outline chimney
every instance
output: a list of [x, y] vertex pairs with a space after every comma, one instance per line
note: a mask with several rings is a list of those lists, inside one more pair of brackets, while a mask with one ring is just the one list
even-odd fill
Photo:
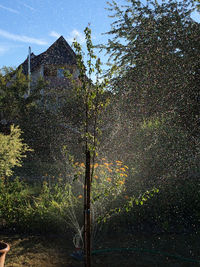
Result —
[[31, 64], [30, 66], [31, 62], [31, 48], [29, 45], [28, 58], [28, 80], [29, 78], [28, 85], [28, 97], [30, 94], [30, 86], [31, 72]]

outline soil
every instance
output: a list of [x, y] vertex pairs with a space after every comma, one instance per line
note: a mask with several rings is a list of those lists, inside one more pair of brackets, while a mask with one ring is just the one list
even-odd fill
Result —
[[[183, 267], [200, 266], [199, 242], [198, 233], [188, 234], [154, 235], [138, 233], [136, 234], [130, 234], [114, 233], [116, 234], [102, 236], [96, 245], [96, 249], [107, 249], [112, 248], [116, 249], [121, 248], [132, 248], [137, 251], [105, 251], [101, 254], [92, 255], [92, 267], [145, 267], [150, 266], [154, 267], [158, 266], [165, 267]], [[26, 236], [14, 234], [4, 234], [0, 233], [0, 240], [1, 240], [10, 244], [11, 248], [6, 257], [6, 267], [21, 267], [25, 266], [30, 267], [80, 267], [84, 266], [83, 262], [75, 260], [70, 256], [74, 250], [73, 245], [72, 238], [52, 235], [53, 236]], [[194, 259], [199, 262], [193, 262]], [[180, 257], [176, 259], [174, 256]]]

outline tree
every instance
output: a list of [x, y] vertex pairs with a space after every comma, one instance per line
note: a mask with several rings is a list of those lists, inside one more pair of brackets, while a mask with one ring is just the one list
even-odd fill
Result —
[[145, 186], [152, 184], [156, 186], [161, 181], [166, 183], [170, 182], [170, 178], [184, 180], [191, 176], [199, 175], [199, 133], [200, 125], [199, 102], [200, 97], [199, 74], [199, 42], [200, 24], [191, 19], [192, 6], [190, 1], [163, 1], [159, 4], [154, 1], [147, 1], [145, 5], [142, 1], [127, 1], [127, 5], [120, 7], [113, 1], [110, 6], [114, 21], [110, 32], [108, 44], [104, 47], [110, 56], [116, 70], [111, 86], [113, 95], [108, 113], [111, 119], [107, 125], [107, 135], [104, 140], [104, 149], [108, 150], [111, 156], [120, 155], [121, 159], [137, 170], [130, 184], [131, 189], [137, 180]]
[[30, 96], [27, 96], [29, 81], [28, 76], [24, 75], [21, 68], [16, 69], [4, 67], [4, 68], [0, 70], [0, 90], [1, 94], [0, 99], [0, 117], [4, 122], [9, 124], [14, 123], [19, 123], [19, 120], [22, 120], [32, 107], [36, 105], [36, 101], [40, 99], [40, 89], [44, 87], [45, 83], [40, 78], [37, 82], [32, 89]]
[[191, 15], [193, 8], [191, 1], [162, 1], [160, 4], [155, 1], [146, 1], [146, 5], [141, 1], [127, 1], [127, 5], [120, 7], [113, 0], [109, 9], [114, 20], [108, 33], [110, 38], [107, 45], [100, 47], [105, 48], [115, 66], [116, 72], [115, 78], [112, 81], [112, 89], [115, 93], [114, 102], [118, 104], [118, 108], [115, 104], [115, 112], [120, 113], [120, 121], [122, 134], [124, 133], [123, 128], [130, 130], [125, 136], [130, 136], [130, 132], [136, 127], [145, 119], [155, 118], [164, 116], [172, 118], [173, 113], [173, 120], [189, 134], [191, 143], [194, 149], [198, 138], [198, 134], [200, 126], [199, 109], [198, 107], [200, 94], [199, 79], [199, 43], [200, 24], [192, 20]]
[[[85, 67], [84, 60], [84, 55], [80, 45], [76, 42], [73, 43], [77, 57], [77, 66], [79, 71], [79, 75], [78, 80], [72, 80], [78, 96], [82, 99], [84, 108], [83, 130], [82, 135], [84, 139], [85, 149], [85, 170], [84, 193], [84, 241], [85, 263], [86, 267], [91, 267], [91, 185], [94, 173], [94, 169], [95, 157], [97, 154], [97, 145], [98, 143], [97, 136], [100, 131], [98, 127], [99, 116], [102, 109], [106, 104], [106, 101], [102, 101], [102, 97], [101, 96], [105, 93], [104, 88], [107, 83], [106, 79], [100, 82], [101, 67], [101, 63], [100, 58], [97, 58], [94, 53], [94, 47], [91, 40], [91, 29], [86, 26], [85, 31], [85, 35], [87, 50], [87, 64]], [[91, 80], [91, 76], [92, 72], [96, 74], [96, 79], [95, 83]]]
[[197, 80], [199, 65], [199, 41], [200, 25], [191, 19], [192, 6], [190, 1], [162, 1], [160, 5], [155, 1], [147, 1], [145, 5], [140, 1], [128, 1], [126, 6], [120, 7], [113, 1], [110, 5], [109, 10], [113, 13], [112, 17], [116, 20], [112, 23], [112, 29], [107, 33], [112, 36], [105, 47], [110, 55], [117, 67], [118, 76], [113, 81], [113, 90], [120, 93], [129, 109], [133, 111], [132, 115], [136, 117], [149, 117], [168, 112], [175, 112], [181, 117], [182, 125], [191, 131], [190, 127], [188, 123], [188, 118], [194, 120], [193, 126], [197, 126], [199, 119], [195, 118], [200, 115], [198, 114], [199, 84]]

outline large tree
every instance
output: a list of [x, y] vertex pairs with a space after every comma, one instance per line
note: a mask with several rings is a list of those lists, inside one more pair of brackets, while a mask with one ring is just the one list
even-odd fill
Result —
[[[115, 21], [112, 23], [112, 27], [108, 34], [112, 37], [105, 46], [112, 59], [117, 67], [118, 74], [113, 81], [113, 89], [118, 92], [123, 100], [124, 109], [128, 111], [128, 115], [137, 118], [147, 118], [165, 113], [176, 113], [184, 127], [192, 133], [194, 127], [199, 127], [199, 110], [198, 106], [199, 96], [199, 69], [200, 59], [199, 55], [200, 43], [200, 24], [192, 20], [191, 15], [193, 8], [190, 1], [178, 1], [172, 0], [159, 3], [156, 1], [146, 1], [146, 5], [141, 0], [127, 1], [127, 5], [120, 7], [113, 1], [110, 5], [109, 9]], [[192, 127], [190, 121], [192, 121]]]
[[200, 46], [200, 25], [191, 18], [193, 8], [190, 1], [177, 1], [173, 0], [167, 1], [147, 1], [127, 0], [127, 5], [119, 6], [113, 1], [110, 5], [110, 11], [114, 21], [109, 32], [110, 39], [105, 47], [110, 56], [116, 72], [115, 78], [111, 82], [111, 88], [114, 92], [109, 114], [112, 119], [107, 127], [110, 131], [107, 140], [104, 140], [104, 149], [108, 149], [110, 153], [119, 155], [134, 167], [140, 179], [156, 181], [171, 177], [188, 177], [190, 173], [194, 173], [199, 161], [199, 143], [200, 115], [199, 111], [200, 89], [199, 76], [200, 58], [199, 54]]

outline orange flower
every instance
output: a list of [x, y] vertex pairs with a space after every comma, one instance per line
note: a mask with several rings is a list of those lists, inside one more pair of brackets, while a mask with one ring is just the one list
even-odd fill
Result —
[[120, 161], [116, 160], [116, 163], [118, 163], [122, 164], [122, 161]]
[[85, 165], [86, 164], [82, 163], [81, 162], [80, 167], [85, 167]]
[[109, 163], [105, 162], [104, 165], [109, 166]]
[[79, 200], [80, 199], [84, 197], [81, 195], [78, 196]]
[[129, 196], [125, 195], [124, 199], [125, 197], [125, 199], [129, 199]]
[[96, 175], [93, 177], [96, 179], [98, 179], [98, 176]]
[[119, 180], [121, 181], [117, 182], [122, 185], [124, 184], [124, 181]]
[[125, 168], [120, 168], [120, 170], [125, 171], [126, 171]]
[[94, 164], [94, 168], [98, 167], [99, 165], [100, 164], [96, 163]]
[[119, 176], [124, 177], [124, 174], [122, 173], [119, 174], [121, 175]]
[[107, 181], [111, 182], [113, 180], [111, 178], [107, 178]]
[[112, 170], [112, 169], [108, 168], [108, 170], [111, 174]]
[[75, 166], [79, 165], [79, 162], [77, 162], [74, 164]]

